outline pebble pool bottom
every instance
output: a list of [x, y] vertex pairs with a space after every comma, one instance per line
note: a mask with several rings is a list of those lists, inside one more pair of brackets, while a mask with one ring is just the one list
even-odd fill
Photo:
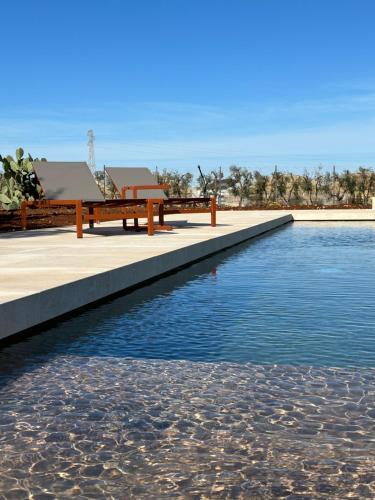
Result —
[[193, 265], [151, 285], [76, 314], [31, 337], [3, 346], [0, 352], [0, 499], [45, 498], [134, 498], [138, 499], [183, 498], [194, 499], [227, 498], [259, 499], [270, 498], [375, 498], [375, 223], [294, 223]]

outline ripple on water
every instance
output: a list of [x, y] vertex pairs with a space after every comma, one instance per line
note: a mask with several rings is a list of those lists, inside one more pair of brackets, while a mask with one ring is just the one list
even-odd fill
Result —
[[196, 363], [185, 361], [136, 360], [113, 358], [80, 358], [66, 355], [22, 375], [3, 387], [0, 394], [0, 488], [6, 498], [46, 497], [47, 492], [54, 498], [84, 497], [145, 498], [266, 498], [270, 497], [311, 498], [373, 498], [375, 494], [375, 394], [373, 369], [318, 368], [221, 363]]

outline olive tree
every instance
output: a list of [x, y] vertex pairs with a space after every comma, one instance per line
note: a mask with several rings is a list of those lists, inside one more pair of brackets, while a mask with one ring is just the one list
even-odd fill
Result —
[[181, 174], [180, 172], [176, 171], [171, 171], [164, 169], [161, 173], [157, 171], [156, 173], [158, 184], [166, 184], [169, 186], [165, 191], [166, 196], [171, 197], [187, 197], [191, 195], [193, 175], [190, 172]]
[[238, 197], [239, 201], [239, 207], [242, 207], [243, 202], [250, 199], [253, 176], [251, 172], [248, 169], [234, 165], [230, 166], [230, 175], [228, 179], [228, 183], [229, 189], [232, 195]]
[[201, 194], [206, 193], [213, 196], [217, 197], [219, 194], [221, 189], [221, 185], [224, 175], [221, 169], [214, 169], [208, 174], [204, 174], [198, 178], [198, 187], [200, 190]]

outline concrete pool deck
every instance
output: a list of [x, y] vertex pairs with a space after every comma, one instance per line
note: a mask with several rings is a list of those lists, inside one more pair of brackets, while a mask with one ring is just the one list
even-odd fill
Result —
[[0, 234], [0, 340], [16, 334], [113, 294], [155, 278], [197, 260], [295, 220], [375, 221], [375, 210], [306, 210], [302, 211], [226, 211], [218, 213], [218, 225], [213, 229], [208, 223], [208, 214], [181, 215], [171, 216], [169, 220], [177, 225], [172, 232], [158, 232], [152, 238], [143, 233], [124, 233], [120, 224], [115, 222], [103, 223], [90, 230], [86, 230], [83, 239], [77, 240], [75, 236], [75, 228], [69, 227]]

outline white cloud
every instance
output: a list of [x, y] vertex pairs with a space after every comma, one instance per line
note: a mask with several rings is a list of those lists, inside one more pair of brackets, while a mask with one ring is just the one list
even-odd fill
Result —
[[21, 116], [1, 116], [0, 121], [0, 152], [7, 155], [20, 145], [34, 156], [45, 156], [51, 160], [81, 160], [87, 157], [87, 130], [93, 127], [96, 134], [96, 154], [98, 166], [105, 164], [121, 165], [134, 164], [186, 169], [192, 168], [198, 163], [211, 167], [239, 163], [261, 168], [275, 164], [303, 168], [323, 163], [355, 168], [360, 164], [375, 163], [375, 92], [341, 96], [326, 99], [299, 101], [285, 104], [280, 103], [256, 109], [256, 105], [228, 108], [196, 104], [167, 102], [124, 105], [118, 104], [117, 109], [99, 106], [93, 109], [54, 111], [33, 113], [29, 110]]
[[[129, 165], [140, 165], [161, 166], [181, 168], [193, 167], [198, 163], [204, 164], [210, 167], [235, 163], [252, 164], [255, 168], [257, 161], [261, 166], [277, 164], [281, 166], [309, 166], [321, 163], [355, 167], [362, 163], [375, 162], [374, 134], [375, 130], [375, 122], [371, 121], [360, 125], [344, 124], [333, 126], [266, 134], [254, 134], [239, 136], [216, 137], [212, 136], [197, 140], [139, 141], [109, 141], [105, 139], [96, 142], [96, 153], [98, 164]], [[64, 140], [56, 144], [51, 144], [42, 140], [23, 144], [26, 151], [30, 151], [34, 155], [44, 155], [51, 160], [78, 160], [85, 159], [87, 155], [86, 141], [83, 137], [80, 141]], [[12, 151], [18, 144], [8, 144], [0, 143], [0, 151]]]

